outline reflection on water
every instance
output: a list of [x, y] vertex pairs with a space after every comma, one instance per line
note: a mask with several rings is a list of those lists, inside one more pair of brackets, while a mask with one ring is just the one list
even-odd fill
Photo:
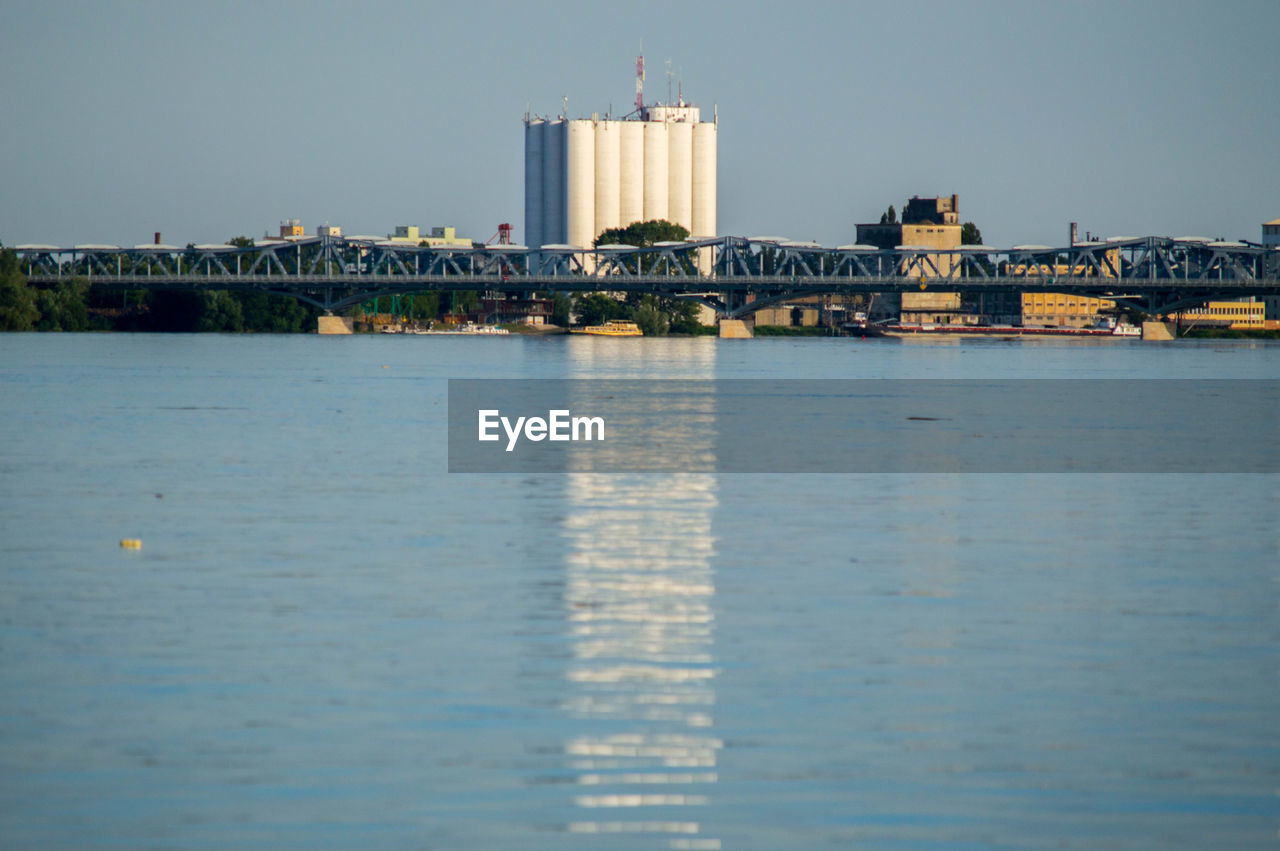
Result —
[[[827, 848], [1275, 848], [1280, 816], [1280, 690], [1275, 687], [1280, 630], [1280, 479], [1274, 475], [730, 476], [444, 475], [445, 378], [703, 377], [697, 350], [716, 351], [717, 378], [1280, 377], [1280, 345], [1085, 346], [1060, 344], [871, 345], [855, 341], [404, 338], [385, 336], [0, 334], [0, 484], [0, 821], [0, 848], [443, 848], [512, 849]], [[599, 353], [586, 375], [567, 354]], [[143, 550], [120, 550], [124, 535], [142, 539]]]
[[[572, 651], [563, 708], [579, 732], [564, 743], [564, 759], [574, 779], [573, 803], [581, 815], [565, 827], [571, 833], [624, 837], [651, 834], [657, 844], [676, 849], [717, 849], [721, 841], [708, 835], [701, 814], [718, 779], [717, 761], [722, 742], [715, 732], [714, 583], [711, 564], [715, 546], [711, 515], [717, 504], [715, 476], [708, 474], [619, 475], [571, 473], [567, 478], [565, 610]], [[715, 411], [709, 410], [683, 427], [701, 432], [663, 436], [663, 444], [680, 453], [704, 453], [711, 444]], [[690, 377], [712, 373], [715, 347], [691, 346], [682, 368], [692, 369]], [[603, 346], [584, 346], [575, 367], [599, 375]], [[642, 366], [644, 347], [630, 347], [627, 367]]]
[[[716, 782], [717, 752], [722, 745], [714, 732], [715, 675], [711, 513], [716, 504], [714, 477], [706, 474], [625, 477], [574, 473], [567, 485], [571, 509], [563, 527], [568, 547], [565, 606], [572, 646], [564, 711], [581, 723], [579, 733], [563, 745], [567, 764], [577, 779], [574, 800], [584, 817], [568, 826], [571, 832], [612, 833], [647, 832], [701, 837], [695, 809], [708, 803], [708, 787]], [[713, 845], [678, 844], [672, 847], [718, 847]], [[625, 810], [626, 818], [609, 817]]]

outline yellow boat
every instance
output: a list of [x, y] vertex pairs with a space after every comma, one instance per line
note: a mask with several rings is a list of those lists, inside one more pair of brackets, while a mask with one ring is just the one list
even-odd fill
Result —
[[642, 332], [637, 324], [631, 321], [609, 320], [602, 325], [590, 326], [580, 329], [571, 329], [570, 333], [603, 336], [620, 336], [625, 337], [642, 336]]

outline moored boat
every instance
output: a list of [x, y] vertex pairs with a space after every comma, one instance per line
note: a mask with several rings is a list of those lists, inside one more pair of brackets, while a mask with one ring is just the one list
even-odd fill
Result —
[[589, 326], [579, 329], [571, 329], [570, 334], [582, 334], [600, 336], [631, 337], [636, 336], [642, 336], [642, 332], [635, 322], [620, 320], [608, 320], [603, 325]]
[[469, 322], [463, 325], [451, 328], [424, 330], [416, 330], [411, 333], [422, 335], [509, 335], [509, 330], [498, 326], [488, 325], [479, 325]]

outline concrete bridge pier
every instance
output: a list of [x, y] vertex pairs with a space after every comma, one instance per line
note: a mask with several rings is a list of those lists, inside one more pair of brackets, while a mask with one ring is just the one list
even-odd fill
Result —
[[353, 334], [353, 320], [349, 317], [326, 315], [322, 315], [316, 318], [318, 323], [317, 332], [322, 335], [341, 334]]
[[723, 339], [749, 339], [754, 337], [753, 325], [742, 319], [718, 319], [719, 337]]

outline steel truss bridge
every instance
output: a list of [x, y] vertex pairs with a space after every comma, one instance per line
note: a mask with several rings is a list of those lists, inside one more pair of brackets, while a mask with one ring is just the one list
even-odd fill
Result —
[[535, 291], [647, 293], [701, 301], [726, 318], [735, 318], [768, 306], [804, 296], [936, 291], [975, 294], [1049, 292], [1101, 297], [1157, 316], [1217, 299], [1280, 295], [1280, 248], [1194, 238], [1120, 238], [1059, 248], [1040, 246], [882, 249], [864, 245], [829, 247], [768, 237], [689, 240], [646, 247], [611, 245], [588, 249], [556, 244], [533, 250], [520, 245], [424, 246], [361, 238], [317, 237], [252, 245], [138, 246], [79, 245], [71, 248], [25, 244], [15, 248], [32, 285], [52, 286], [72, 276], [84, 276], [95, 286], [123, 289], [254, 290], [293, 297], [330, 312], [381, 296], [426, 291], [475, 291], [522, 294]]

